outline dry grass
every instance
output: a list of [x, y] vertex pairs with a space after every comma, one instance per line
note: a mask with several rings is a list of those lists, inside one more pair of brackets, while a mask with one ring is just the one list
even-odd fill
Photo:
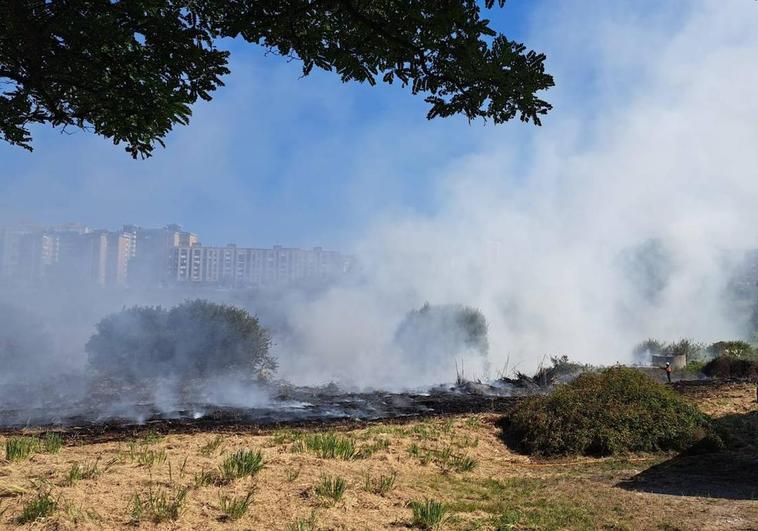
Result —
[[[670, 457], [666, 455], [641, 455], [609, 459], [535, 460], [512, 452], [502, 442], [496, 416], [480, 415], [422, 421], [406, 424], [377, 423], [369, 427], [336, 433], [352, 442], [360, 458], [319, 457], [319, 452], [292, 448], [316, 432], [280, 431], [257, 435], [233, 432], [168, 435], [134, 442], [70, 443], [54, 453], [35, 453], [25, 460], [0, 462], [0, 528], [17, 528], [25, 508], [39, 501], [40, 484], [56, 503], [55, 511], [25, 525], [61, 529], [110, 529], [136, 525], [148, 529], [409, 529], [414, 520], [412, 501], [434, 500], [445, 505], [444, 529], [474, 530], [479, 529], [752, 529], [758, 521], [757, 501], [663, 495], [621, 489], [615, 485]], [[723, 396], [696, 397], [704, 410], [722, 415], [757, 411], [754, 386], [732, 386]], [[261, 449], [264, 467], [227, 484], [214, 479], [225, 459], [249, 448]], [[337, 503], [325, 503], [315, 489], [327, 478], [342, 478], [347, 485]], [[70, 471], [78, 467], [80, 471], [98, 468], [98, 472], [69, 482]], [[455, 466], [463, 457], [473, 460], [474, 465]], [[419, 449], [416, 456], [408, 451], [414, 445]], [[142, 509], [134, 509], [137, 497]]]

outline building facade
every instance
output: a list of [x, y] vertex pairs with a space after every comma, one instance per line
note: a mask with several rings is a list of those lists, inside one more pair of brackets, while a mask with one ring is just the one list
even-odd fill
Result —
[[307, 283], [327, 282], [341, 277], [350, 272], [353, 262], [351, 257], [317, 247], [309, 250], [276, 246], [272, 249], [248, 248], [240, 248], [234, 245], [228, 245], [224, 247], [186, 246], [178, 246], [172, 250], [170, 260], [170, 279], [173, 284], [207, 284], [234, 287], [284, 287]]
[[94, 230], [79, 224], [68, 224], [47, 228], [29, 226], [0, 229], [0, 284], [29, 285], [50, 285], [136, 287], [147, 288], [169, 285], [205, 285], [229, 287], [283, 287], [330, 282], [342, 277], [353, 268], [354, 258], [318, 247], [309, 250], [276, 246], [272, 249], [254, 248], [241, 248], [231, 244], [224, 247], [202, 246], [196, 234], [185, 231], [178, 225], [170, 225], [160, 228], [149, 228], [127, 225], [116, 231]]

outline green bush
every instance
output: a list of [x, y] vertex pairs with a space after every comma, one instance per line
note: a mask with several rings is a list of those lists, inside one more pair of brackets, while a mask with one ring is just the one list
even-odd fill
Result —
[[582, 374], [570, 383], [560, 386], [548, 395], [533, 397], [522, 402], [510, 416], [510, 432], [526, 452], [533, 454], [551, 456], [575, 454], [594, 455], [608, 455], [627, 452], [645, 452], [663, 450], [684, 450], [706, 432], [709, 424], [707, 416], [685, 401], [674, 391], [636, 370], [622, 367], [613, 367], [599, 372]]

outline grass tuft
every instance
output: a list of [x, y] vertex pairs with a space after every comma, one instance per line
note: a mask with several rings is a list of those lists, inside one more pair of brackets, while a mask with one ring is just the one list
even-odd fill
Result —
[[251, 491], [244, 497], [228, 497], [224, 495], [220, 495], [219, 500], [219, 505], [221, 510], [224, 514], [225, 518], [231, 520], [237, 520], [245, 515], [252, 501], [253, 492]]
[[301, 470], [299, 467], [298, 469], [292, 468], [287, 468], [285, 471], [285, 475], [286, 479], [288, 482], [292, 482], [300, 476]]
[[286, 531], [317, 531], [318, 527], [317, 527], [315, 515], [315, 511], [311, 513], [310, 518], [304, 519], [299, 519], [292, 522], [287, 525]]
[[10, 461], [16, 461], [26, 459], [38, 450], [39, 446], [39, 441], [37, 438], [25, 436], [20, 436], [18, 437], [10, 437], [6, 439], [5, 450], [6, 459]]
[[217, 483], [220, 479], [217, 473], [213, 471], [202, 470], [201, 472], [195, 474], [194, 479], [194, 483], [196, 488], [207, 486]]
[[236, 479], [257, 474], [264, 466], [262, 454], [260, 450], [255, 451], [244, 449], [236, 452], [225, 459], [220, 466], [221, 479], [225, 482], [229, 482]]
[[472, 457], [468, 456], [453, 456], [450, 461], [450, 463], [453, 469], [458, 472], [467, 472], [473, 470], [478, 464], [476, 459]]
[[377, 495], [383, 496], [389, 492], [394, 488], [397, 476], [397, 473], [394, 472], [390, 475], [381, 475], [377, 478], [373, 478], [369, 475], [366, 476], [365, 486], [364, 487], [366, 491]]
[[53, 432], [47, 432], [40, 442], [40, 450], [46, 453], [57, 454], [63, 446], [63, 438], [61, 434]]
[[448, 509], [445, 504], [432, 500], [427, 499], [423, 502], [415, 501], [411, 502], [410, 506], [413, 512], [412, 525], [417, 528], [430, 531], [440, 529], [448, 518]]
[[138, 522], [145, 518], [151, 519], [154, 523], [159, 523], [178, 520], [185, 506], [188, 490], [186, 487], [179, 486], [169, 490], [161, 489], [153, 490], [152, 486], [144, 496], [136, 492], [133, 496], [131, 504], [131, 516], [134, 521]]
[[148, 447], [147, 443], [130, 442], [128, 454], [130, 459], [137, 462], [139, 465], [151, 468], [157, 464], [162, 464], [166, 462], [167, 456], [165, 450], [159, 449], [155, 450]]
[[321, 498], [330, 501], [331, 503], [335, 503], [341, 500], [347, 488], [347, 483], [345, 479], [339, 476], [333, 477], [328, 476], [321, 479], [323, 480], [315, 487], [315, 493]]
[[200, 454], [203, 456], [208, 457], [212, 455], [223, 443], [223, 439], [221, 435], [216, 435], [213, 439], [204, 445], [200, 449]]
[[78, 462], [72, 464], [66, 476], [65, 483], [67, 485], [72, 485], [77, 481], [85, 479], [94, 479], [102, 473], [98, 466], [99, 458], [91, 464], [84, 463], [82, 466]]
[[337, 458], [347, 460], [358, 458], [358, 451], [352, 438], [340, 436], [334, 433], [316, 433], [306, 435], [299, 441], [304, 449], [309, 451], [321, 458]]
[[51, 495], [50, 490], [38, 492], [37, 496], [25, 504], [21, 514], [18, 519], [19, 523], [23, 524], [33, 522], [50, 516], [58, 509], [58, 502]]

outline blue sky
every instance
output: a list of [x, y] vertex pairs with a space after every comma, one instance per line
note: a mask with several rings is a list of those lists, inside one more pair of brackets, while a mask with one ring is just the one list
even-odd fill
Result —
[[[237, 42], [228, 43], [232, 53], [232, 72], [212, 102], [196, 105], [190, 127], [178, 127], [150, 160], [136, 161], [104, 139], [79, 131], [67, 135], [41, 126], [34, 129], [34, 153], [0, 144], [0, 223], [53, 223], [79, 221], [95, 227], [115, 228], [126, 222], [152, 226], [178, 222], [210, 244], [275, 245], [347, 247], [379, 218], [407, 213], [434, 214], [439, 204], [438, 176], [457, 160], [497, 144], [522, 166], [529, 163], [528, 147], [555, 124], [574, 116], [589, 122], [604, 109], [600, 99], [625, 90], [621, 83], [615, 88], [599, 83], [594, 66], [598, 45], [590, 37], [595, 29], [581, 17], [590, 7], [584, 1], [567, 8], [565, 3], [554, 1], [508, 0], [505, 8], [489, 11], [495, 29], [546, 54], [558, 86], [543, 95], [556, 107], [542, 129], [516, 121], [503, 125], [469, 123], [461, 118], [427, 121], [424, 99], [399, 86], [342, 84], [335, 74], [319, 72], [300, 79], [299, 65], [265, 54], [260, 48]], [[624, 9], [605, 6], [607, 17], [650, 17], [646, 4], [624, 3]], [[666, 18], [665, 11], [657, 9], [654, 18]]]

